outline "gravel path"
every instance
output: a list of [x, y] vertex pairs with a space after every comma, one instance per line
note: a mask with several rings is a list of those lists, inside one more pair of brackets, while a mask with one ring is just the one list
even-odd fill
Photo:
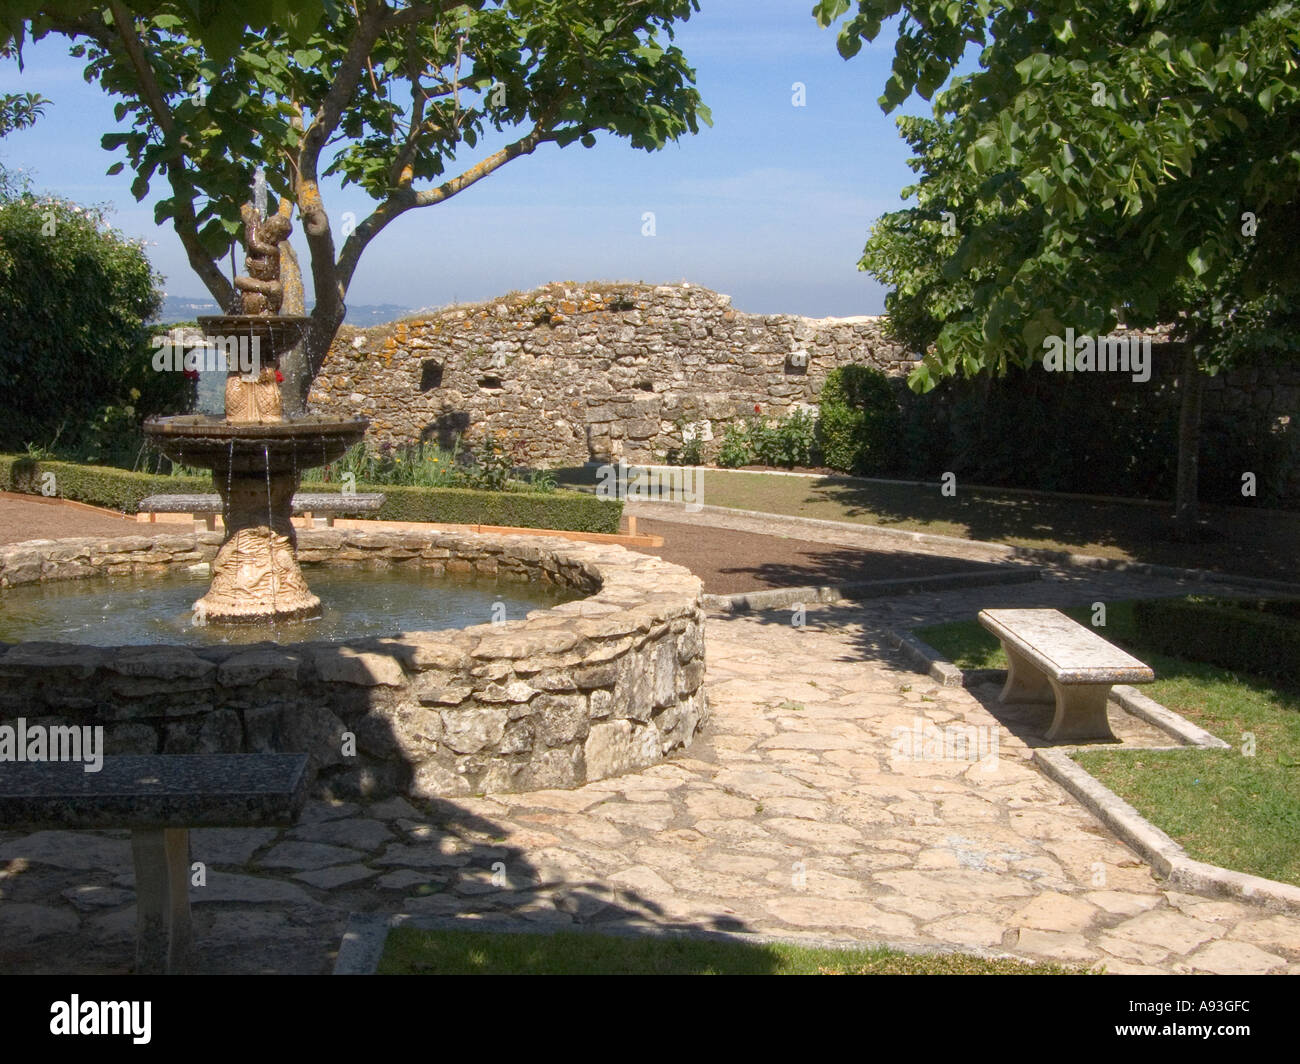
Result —
[[[97, 536], [127, 536], [152, 534], [151, 526], [139, 523], [133, 518], [59, 499], [5, 492], [0, 492], [0, 544], [14, 543], [37, 538], [63, 538]], [[162, 526], [161, 530], [174, 532], [178, 526]]]

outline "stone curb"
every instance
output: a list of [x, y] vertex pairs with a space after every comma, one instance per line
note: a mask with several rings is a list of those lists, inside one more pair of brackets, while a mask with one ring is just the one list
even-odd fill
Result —
[[900, 632], [891, 630], [885, 633], [886, 641], [892, 644], [914, 668], [925, 673], [945, 687], [958, 687], [965, 686], [965, 679], [961, 670], [941, 656], [939, 652], [909, 632]]
[[[1082, 747], [1061, 747], [1052, 749], [1035, 748], [1030, 756], [1049, 778], [1057, 782], [1172, 885], [1201, 893], [1224, 894], [1270, 907], [1300, 910], [1300, 887], [1190, 859], [1184, 848], [1074, 761], [1072, 755]], [[1229, 744], [1128, 685], [1117, 685], [1110, 693], [1110, 700], [1187, 745], [1151, 749], [1162, 750], [1229, 749]], [[886, 634], [907, 660], [946, 686], [965, 686], [994, 674], [1005, 675], [1005, 670], [971, 670], [967, 675], [911, 633], [890, 632]]]
[[1148, 821], [1137, 811], [1074, 761], [1071, 755], [1077, 748], [1061, 748], [1050, 750], [1040, 748], [1033, 751], [1033, 759], [1047, 776], [1059, 784], [1146, 861], [1173, 886], [1202, 893], [1226, 895], [1274, 909], [1300, 910], [1300, 887], [1192, 860], [1182, 846]]
[[863, 581], [834, 585], [785, 588], [727, 595], [703, 595], [703, 603], [707, 609], [736, 612], [777, 608], [809, 603], [828, 603], [843, 599], [861, 599], [930, 590], [943, 590], [968, 587], [1031, 582], [1042, 578], [1042, 570], [1035, 566], [998, 567], [972, 572], [944, 574], [927, 577], [910, 577], [871, 581]]
[[1230, 744], [1157, 702], [1133, 687], [1125, 685], [1117, 685], [1110, 691], [1110, 701], [1116, 702], [1129, 713], [1179, 739], [1188, 746], [1212, 749], [1230, 749]]
[[372, 975], [376, 973], [389, 930], [389, 918], [382, 914], [366, 913], [351, 913], [341, 941], [332, 975]]
[[1013, 960], [1028, 964], [1043, 963], [1005, 951], [973, 946], [932, 946], [881, 939], [857, 940], [785, 936], [746, 932], [725, 932], [691, 928], [668, 928], [646, 924], [571, 925], [557, 926], [532, 923], [520, 919], [432, 916], [399, 913], [391, 915], [352, 913], [349, 917], [332, 975], [376, 975], [389, 929], [401, 926], [433, 931], [477, 931], [489, 933], [547, 935], [574, 933], [633, 939], [644, 938], [677, 939], [745, 944], [753, 946], [784, 945], [814, 949], [851, 950], [882, 948], [914, 956], [960, 954], [990, 960]]
[[[917, 543], [975, 548], [1010, 557], [1053, 564], [1201, 582], [1233, 584], [1245, 587], [1300, 595], [1300, 583], [1150, 563], [1134, 562], [1105, 557], [1036, 548], [1019, 547], [1007, 544], [910, 531], [872, 524], [836, 521], [730, 508], [704, 504], [689, 504], [693, 506], [692, 513], [732, 516], [838, 530], [891, 536]], [[685, 509], [688, 504], [672, 501], [637, 499], [636, 507]]]

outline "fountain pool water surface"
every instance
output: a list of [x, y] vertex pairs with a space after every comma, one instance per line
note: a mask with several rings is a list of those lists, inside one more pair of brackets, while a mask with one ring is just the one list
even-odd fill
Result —
[[461, 628], [485, 623], [521, 620], [530, 610], [543, 609], [580, 597], [582, 592], [557, 585], [433, 573], [412, 568], [365, 569], [321, 567], [312, 574], [312, 585], [322, 592], [323, 607], [314, 619], [287, 619], [259, 624], [195, 624], [194, 598], [206, 588], [210, 574], [207, 565], [160, 575], [107, 577], [26, 585], [4, 591], [0, 613], [0, 643], [42, 640], [101, 646], [126, 646], [162, 644], [243, 644], [270, 641], [278, 643], [397, 635], [406, 631]]

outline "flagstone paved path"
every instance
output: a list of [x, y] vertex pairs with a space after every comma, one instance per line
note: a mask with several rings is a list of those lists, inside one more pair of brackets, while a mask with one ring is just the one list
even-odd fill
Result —
[[[970, 615], [986, 606], [1060, 605], [1187, 590], [1168, 580], [1054, 570], [1044, 582], [809, 608], [804, 627], [791, 625], [791, 611], [709, 618], [707, 648], [712, 721], [687, 754], [645, 771], [573, 790], [429, 802], [311, 803], [294, 830], [195, 831], [192, 857], [207, 864], [207, 885], [193, 890], [202, 971], [327, 973], [349, 911], [515, 915], [538, 925], [645, 923], [997, 951], [1121, 972], [1300, 973], [1300, 914], [1165, 890], [1143, 863], [1026, 760], [1041, 720], [1006, 714], [991, 689], [943, 689], [908, 668], [881, 640], [886, 628]], [[0, 832], [0, 972], [113, 972], [129, 971], [135, 915], [128, 842], [122, 833]], [[996, 758], [933, 760], [896, 755], [928, 726], [972, 725], [986, 743], [996, 736]], [[1126, 744], [1168, 741], [1114, 710], [1114, 724]]]

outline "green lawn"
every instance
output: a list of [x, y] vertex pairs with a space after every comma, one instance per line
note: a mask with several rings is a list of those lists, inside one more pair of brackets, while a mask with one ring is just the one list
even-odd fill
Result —
[[939, 975], [983, 974], [988, 975], [1079, 974], [1081, 970], [1051, 965], [1031, 965], [1011, 960], [992, 960], [961, 954], [912, 955], [885, 949], [817, 949], [786, 945], [765, 945], [680, 938], [627, 938], [575, 932], [549, 934], [437, 931], [398, 928], [390, 931], [378, 974], [664, 974], [733, 974], [766, 975], [826, 974]]
[[[808, 478], [706, 469], [702, 476], [702, 503], [730, 508], [869, 524], [1020, 546], [1300, 581], [1300, 513], [1253, 512], [1246, 508], [1203, 508], [1216, 538], [1191, 545], [1172, 538], [1170, 507], [1121, 502], [1093, 502], [1062, 496], [958, 488], [955, 497], [943, 497], [937, 483], [922, 486], [865, 482], [839, 477]], [[594, 469], [574, 468], [556, 471], [562, 485], [588, 488], [596, 483]]]
[[[1138, 656], [1155, 670], [1157, 681], [1142, 688], [1143, 692], [1229, 743], [1231, 751], [1191, 750], [1161, 753], [1096, 749], [1078, 754], [1079, 763], [1185, 847], [1192, 858], [1300, 886], [1300, 726], [1300, 690], [1211, 666], [1145, 651], [1135, 637], [1130, 603], [1108, 604], [1107, 627], [1099, 633]], [[1005, 668], [1005, 659], [995, 638], [973, 620], [918, 629], [916, 634], [962, 668]], [[1064, 611], [1087, 625], [1091, 612], [1087, 608]], [[1254, 734], [1254, 756], [1243, 755], [1246, 733]]]

